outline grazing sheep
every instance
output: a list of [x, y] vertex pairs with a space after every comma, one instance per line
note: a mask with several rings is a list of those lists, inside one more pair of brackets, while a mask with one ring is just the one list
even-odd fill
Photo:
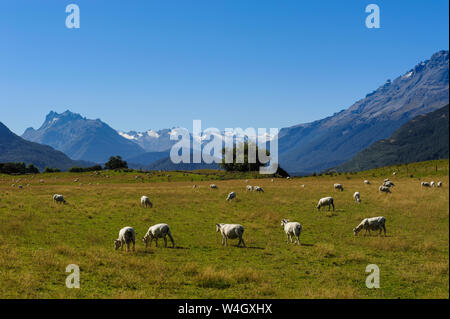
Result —
[[364, 184], [369, 184], [367, 185], [371, 184], [369, 180], [364, 180]]
[[119, 235], [118, 239], [114, 240], [115, 248], [116, 251], [120, 247], [122, 251], [125, 244], [127, 245], [127, 251], [128, 253], [130, 247], [130, 243], [134, 244], [132, 250], [135, 251], [135, 243], [136, 235], [135, 230], [131, 227], [128, 226], [123, 228], [119, 231]]
[[386, 237], [386, 230], [385, 223], [386, 221], [384, 217], [380, 216], [381, 217], [377, 217], [367, 218], [365, 219], [355, 228], [353, 230], [355, 236], [363, 229], [365, 230], [364, 235], [365, 236], [367, 232], [368, 230], [369, 232], [369, 236], [371, 230], [379, 230], [379, 235], [383, 230]]
[[391, 174], [395, 176], [397, 173], [398, 172], [394, 172]]
[[193, 187], [193, 189], [198, 188], [198, 185], [194, 184]]
[[254, 186], [253, 189], [254, 191], [259, 192], [264, 192], [264, 190], [259, 186]]
[[40, 178], [39, 183], [44, 183], [44, 181], [45, 180], [41, 179]]
[[253, 187], [251, 185], [247, 185], [246, 188], [247, 191], [253, 191]]
[[210, 184], [210, 188], [213, 189], [218, 189], [218, 186], [214, 184]]
[[285, 178], [289, 180], [291, 178], [288, 176]]
[[235, 198], [236, 198], [236, 193], [234, 192], [230, 192], [227, 197], [226, 200], [229, 201]]
[[389, 178], [387, 178], [383, 180], [385, 181], [383, 182], [389, 182], [390, 181]]
[[149, 198], [150, 197], [144, 196], [142, 196], [141, 199], [141, 206], [146, 206], [144, 207], [150, 206], [150, 208], [152, 208], [152, 204]]
[[287, 236], [287, 242], [289, 245], [289, 242], [293, 243], [292, 237], [295, 236], [296, 238], [295, 242], [294, 240], [294, 244], [296, 243], [300, 245], [299, 237], [301, 233], [302, 229], [302, 225], [300, 223], [296, 222], [291, 222], [290, 223], [288, 219], [283, 219], [281, 222], [281, 226], [283, 227], [285, 232]]
[[386, 181], [388, 182], [384, 182], [383, 185], [383, 186], [388, 187], [392, 187], [396, 185], [391, 181]]
[[434, 181], [431, 181], [430, 183], [430, 187], [435, 187], [436, 186]]
[[78, 182], [79, 180], [77, 177], [74, 181], [74, 182]]
[[334, 189], [336, 190], [337, 189], [341, 191], [341, 192], [345, 190], [344, 189], [342, 185], [343, 184], [334, 184]]
[[221, 232], [223, 238], [222, 239], [222, 245], [228, 246], [227, 245], [227, 243], [228, 239], [232, 239], [239, 238], [238, 246], [240, 246], [241, 241], [244, 247], [246, 247], [246, 246], [242, 237], [244, 232], [244, 228], [242, 225], [236, 224], [216, 224], [216, 232]]
[[145, 244], [146, 248], [149, 244], [150, 246], [154, 238], [157, 246], [158, 238], [163, 238], [165, 243], [165, 247], [167, 247], [167, 240], [166, 236], [168, 236], [172, 243], [172, 247], [175, 247], [174, 241], [170, 230], [168, 225], [164, 223], [159, 223], [161, 224], [157, 224], [150, 227], [145, 235], [142, 239]]
[[54, 194], [53, 197], [53, 201], [57, 203], [62, 203], [66, 204], [66, 200], [64, 199], [63, 195], [58, 194]]
[[360, 193], [359, 192], [355, 192], [353, 196], [354, 200], [358, 203], [362, 202], [361, 201], [360, 197]]
[[390, 188], [386, 186], [383, 185], [379, 187], [379, 191], [382, 192], [391, 193]]
[[443, 184], [440, 180], [437, 184], [437, 187], [442, 187], [443, 185]]
[[305, 186], [305, 184], [302, 184], [301, 187], [304, 188]]
[[274, 182], [274, 179], [271, 179], [271, 182]]
[[324, 206], [328, 205], [329, 209], [327, 210], [330, 210], [332, 205], [333, 209], [333, 211], [335, 210], [334, 201], [335, 200], [331, 197], [325, 197], [320, 199], [317, 205], [317, 209], [320, 211], [322, 206]]
[[424, 187], [430, 187], [430, 183], [426, 182], [421, 182], [421, 186]]

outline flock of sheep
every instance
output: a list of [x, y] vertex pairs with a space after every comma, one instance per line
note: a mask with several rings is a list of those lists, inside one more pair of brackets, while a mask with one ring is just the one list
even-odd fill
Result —
[[[142, 239], [146, 248], [150, 245], [154, 239], [157, 247], [159, 238], [163, 238], [166, 248], [167, 246], [167, 236], [171, 240], [172, 246], [175, 247], [175, 243], [168, 225], [164, 223], [160, 223], [150, 227]], [[244, 227], [239, 224], [216, 224], [216, 231], [221, 233], [222, 237], [222, 245], [227, 246], [228, 239], [239, 239], [238, 246], [242, 245], [246, 247], [243, 237]], [[378, 217], [366, 218], [357, 226], [353, 230], [354, 235], [357, 235], [361, 230], [365, 230], [364, 235], [368, 232], [378, 230], [380, 235], [383, 231], [386, 236], [385, 218], [381, 216]], [[132, 250], [135, 251], [136, 233], [133, 227], [128, 226], [120, 229], [118, 238], [114, 240], [114, 246], [116, 250], [125, 246], [130, 250], [130, 245], [132, 245]], [[302, 225], [298, 222], [291, 222], [287, 219], [282, 219], [281, 225], [285, 232], [287, 237], [287, 243], [300, 244], [300, 235], [302, 231]], [[334, 201], [333, 197], [324, 197], [319, 200], [316, 208], [320, 211], [322, 207], [328, 206], [328, 210], [335, 209]], [[380, 192], [391, 193], [391, 188], [396, 185], [387, 178], [379, 188]], [[142, 196], [140, 201], [141, 207], [154, 207], [148, 196]], [[431, 181], [430, 183], [426, 182], [421, 182], [421, 187], [442, 187], [442, 181], [437, 182]], [[53, 201], [56, 203], [66, 204], [67, 203], [63, 195], [59, 194], [53, 194]], [[253, 186], [247, 185], [245, 190], [264, 193], [264, 190], [259, 186]], [[361, 197], [359, 192], [355, 192], [352, 197], [357, 204], [361, 203]], [[236, 192], [233, 191], [228, 194], [226, 201], [230, 201], [236, 198]], [[343, 192], [344, 188], [342, 184], [334, 184], [334, 190]], [[217, 185], [211, 184], [209, 189], [218, 189]], [[364, 184], [371, 184], [369, 180], [364, 180]], [[196, 184], [192, 188], [199, 188]], [[305, 187], [305, 185], [300, 186]]]

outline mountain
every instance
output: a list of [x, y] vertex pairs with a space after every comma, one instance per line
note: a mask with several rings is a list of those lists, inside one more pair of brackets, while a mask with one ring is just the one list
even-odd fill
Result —
[[352, 158], [360, 151], [376, 141], [388, 137], [403, 124], [409, 121], [415, 116], [433, 111], [447, 104], [449, 99], [449, 51], [439, 51], [428, 60], [420, 63], [403, 75], [392, 81], [387, 80], [385, 84], [348, 108], [324, 119], [310, 123], [297, 125], [292, 127], [281, 129], [279, 133], [279, 157], [280, 165], [291, 173], [321, 171], [328, 168], [337, 166]]
[[385, 166], [438, 159], [449, 158], [449, 104], [447, 106], [425, 115], [420, 115], [403, 125], [397, 130], [387, 139], [380, 140], [362, 151], [349, 161], [337, 167], [336, 171], [360, 171]]
[[204, 163], [181, 163], [175, 164], [171, 161], [170, 157], [166, 157], [156, 161], [153, 163], [141, 168], [147, 170], [160, 170], [164, 171], [183, 170], [187, 170], [208, 169], [220, 169], [219, 165], [215, 163], [208, 164]]
[[0, 122], [0, 162], [24, 162], [27, 164], [34, 164], [41, 172], [45, 167], [58, 168], [62, 170], [66, 170], [72, 167], [79, 166], [89, 166], [93, 163], [72, 160], [62, 152], [56, 150], [49, 146], [27, 141], [10, 131], [4, 124]]
[[113, 129], [99, 119], [93, 120], [84, 118], [79, 114], [73, 113], [67, 110], [63, 113], [59, 114], [53, 111], [48, 114], [42, 126], [37, 130], [29, 127], [22, 136], [25, 139], [34, 142], [49, 145], [63, 152], [73, 159], [85, 160], [100, 163], [106, 162], [110, 156], [120, 155], [125, 158], [135, 156], [145, 152], [139, 145], [121, 136]]
[[139, 145], [143, 149], [147, 152], [161, 152], [168, 151], [176, 141], [170, 140], [170, 129], [164, 129], [159, 131], [149, 130], [145, 132], [138, 132], [134, 131], [126, 132], [118, 131], [118, 134], [127, 139]]
[[155, 162], [160, 159], [169, 157], [170, 153], [171, 152], [165, 151], [167, 152], [147, 152], [133, 157], [127, 158], [126, 159], [130, 168], [139, 168], [147, 166]]

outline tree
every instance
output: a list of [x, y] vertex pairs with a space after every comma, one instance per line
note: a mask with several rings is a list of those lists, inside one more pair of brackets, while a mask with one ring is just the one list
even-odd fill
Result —
[[128, 168], [127, 162], [122, 160], [121, 156], [112, 156], [108, 159], [110, 160], [106, 163], [105, 164], [105, 169], [116, 170], [120, 169], [124, 169]]
[[[255, 163], [248, 163], [248, 157], [249, 143], [245, 142], [243, 146], [244, 158], [244, 163], [237, 163], [237, 158], [236, 154], [237, 150], [236, 143], [233, 147], [233, 163], [225, 163], [225, 154], [227, 151], [226, 147], [222, 149], [222, 153], [223, 157], [220, 166], [227, 171], [238, 171], [242, 172], [255, 171], [259, 171], [260, 167], [265, 165], [259, 160], [258, 150], [258, 146], [254, 145], [249, 145], [256, 149], [256, 159]], [[273, 175], [279, 175], [277, 176], [286, 177], [290, 175], [279, 166], [278, 165], [277, 172]], [[270, 156], [270, 152], [266, 149], [265, 152], [266, 156]]]

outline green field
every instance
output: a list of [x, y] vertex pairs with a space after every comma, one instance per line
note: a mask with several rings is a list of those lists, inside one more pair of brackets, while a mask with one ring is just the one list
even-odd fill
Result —
[[[33, 177], [0, 175], [0, 298], [449, 298], [449, 163], [445, 160], [379, 169], [360, 173], [285, 179], [255, 178], [259, 175], [233, 174], [213, 171], [185, 172], [122, 173], [118, 172], [40, 174]], [[169, 224], [176, 243], [175, 249], [154, 246], [146, 250], [141, 240], [149, 226], [161, 222]], [[220, 234], [215, 232], [215, 223], [241, 223], [245, 228], [244, 238], [248, 248], [236, 248], [237, 241], [229, 240], [230, 246], [222, 247]], [[386, 216], [387, 236], [354, 236], [352, 230], [364, 217]], [[138, 239], [136, 252], [114, 251], [113, 241], [123, 226], [134, 226]], [[303, 224], [300, 246], [288, 245], [280, 222], [284, 217]], [[67, 264], [78, 264], [81, 270], [81, 289], [68, 289], [65, 285]], [[365, 284], [367, 264], [377, 264], [380, 270], [380, 289], [368, 289]], [[336, 212], [316, 211], [315, 206], [319, 198], [332, 195], [335, 199]], [[378, 187], [387, 176], [396, 184], [391, 194], [379, 194]], [[425, 181], [443, 181], [443, 188], [421, 189], [420, 182]], [[154, 208], [141, 208], [138, 203], [141, 195], [149, 195]], [[54, 193], [64, 194], [69, 205], [59, 205], [51, 201]], [[246, 191], [247, 184], [263, 186], [265, 193], [261, 194]], [[359, 206], [351, 198], [355, 191], [360, 191], [362, 202]], [[224, 200], [230, 191], [237, 192], [237, 200], [230, 202]], [[337, 182], [344, 184], [345, 192], [335, 192], [332, 185]], [[219, 190], [208, 189], [212, 179]], [[372, 185], [362, 184], [368, 178]]]

